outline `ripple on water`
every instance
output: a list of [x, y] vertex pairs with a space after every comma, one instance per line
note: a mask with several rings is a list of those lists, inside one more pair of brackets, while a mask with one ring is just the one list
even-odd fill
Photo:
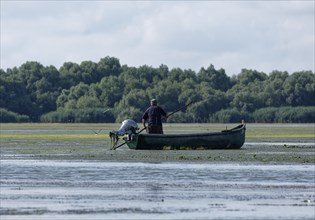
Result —
[[10, 217], [17, 219], [35, 219], [39, 217], [66, 219], [147, 219], [148, 215], [152, 219], [199, 219], [208, 218], [210, 213], [213, 218], [222, 219], [281, 219], [313, 219], [314, 215], [315, 190], [314, 185], [314, 165], [263, 165], [177, 163], [132, 163], [110, 162], [76, 161], [20, 160], [1, 160], [1, 207], [0, 212], [3, 219], [10, 219]]

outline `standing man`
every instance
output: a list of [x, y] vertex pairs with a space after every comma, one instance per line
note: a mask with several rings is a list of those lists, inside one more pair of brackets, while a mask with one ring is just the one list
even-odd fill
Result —
[[[152, 99], [151, 101], [151, 105], [144, 113], [142, 118], [142, 122], [145, 129], [146, 128], [147, 133], [152, 134], [163, 134], [163, 132], [161, 116], [167, 117], [166, 114], [166, 113], [161, 107], [157, 106], [157, 101], [156, 99]], [[148, 126], [146, 126], [146, 122], [148, 119]]]

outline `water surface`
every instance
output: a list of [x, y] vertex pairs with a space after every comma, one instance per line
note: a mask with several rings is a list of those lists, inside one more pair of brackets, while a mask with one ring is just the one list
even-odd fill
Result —
[[254, 165], [200, 163], [158, 163], [83, 161], [32, 160], [1, 160], [1, 220], [8, 219], [257, 219], [315, 219], [315, 185], [315, 165], [268, 165], [264, 164]]

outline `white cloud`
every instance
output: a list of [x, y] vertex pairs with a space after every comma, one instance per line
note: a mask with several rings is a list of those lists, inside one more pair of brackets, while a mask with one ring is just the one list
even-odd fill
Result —
[[28, 60], [38, 61], [45, 65], [54, 65], [58, 68], [65, 62], [80, 62], [86, 60], [98, 62], [101, 57], [112, 56], [119, 58], [122, 64], [132, 66], [146, 65], [158, 66], [163, 63], [171, 68], [178, 67], [184, 69], [190, 68], [197, 71], [202, 67], [208, 67], [211, 63], [217, 68], [224, 68], [229, 75], [238, 74], [242, 68], [251, 68], [268, 73], [276, 69], [292, 72], [302, 70], [314, 70], [314, 1], [305, 1], [273, 2], [223, 1], [196, 2], [190, 1], [152, 2], [76, 1], [50, 1], [46, 2], [32, 1], [1, 2], [1, 68], [10, 68], [20, 65]]

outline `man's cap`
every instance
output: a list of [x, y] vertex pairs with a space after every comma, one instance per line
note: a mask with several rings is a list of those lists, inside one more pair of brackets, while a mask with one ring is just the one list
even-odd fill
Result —
[[151, 103], [155, 103], [156, 105], [157, 101], [156, 99], [155, 99], [151, 99]]

